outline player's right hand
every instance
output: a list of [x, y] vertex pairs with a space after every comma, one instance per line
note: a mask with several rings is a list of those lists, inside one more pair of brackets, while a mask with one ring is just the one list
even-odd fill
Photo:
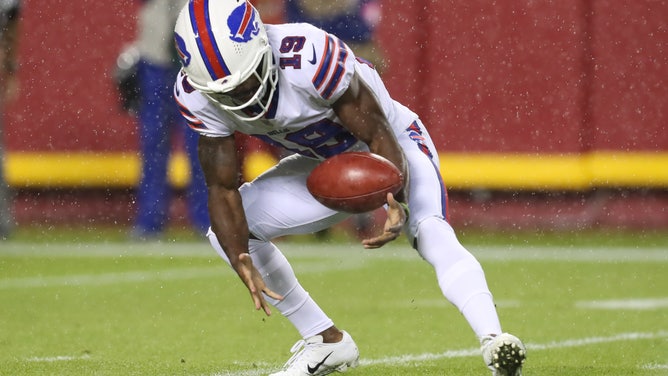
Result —
[[389, 242], [393, 241], [400, 235], [407, 218], [407, 213], [398, 201], [397, 202], [392, 193], [388, 193], [387, 196], [388, 207], [387, 212], [387, 218], [384, 226], [383, 233], [375, 237], [368, 239], [364, 239], [362, 242], [364, 248], [369, 249], [379, 248]]
[[271, 311], [268, 303], [265, 299], [263, 294], [277, 300], [281, 300], [284, 298], [270, 289], [266, 286], [259, 272], [254, 266], [251, 257], [249, 253], [243, 253], [239, 255], [238, 261], [235, 266], [235, 269], [239, 276], [247, 287], [251, 295], [256, 310], [262, 309], [267, 316], [271, 315]]

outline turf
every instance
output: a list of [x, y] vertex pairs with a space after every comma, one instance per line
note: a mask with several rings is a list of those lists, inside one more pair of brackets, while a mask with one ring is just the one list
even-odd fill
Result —
[[[289, 356], [289, 349], [298, 337], [286, 319], [277, 314], [267, 317], [253, 310], [248, 294], [235, 276], [204, 241], [180, 233], [160, 242], [137, 243], [122, 241], [120, 237], [62, 231], [56, 241], [20, 233], [12, 241], [0, 243], [0, 375], [263, 375], [277, 369]], [[580, 234], [581, 238], [590, 237], [592, 241], [576, 240], [569, 234], [545, 234], [523, 238], [493, 234], [486, 236], [469, 233], [461, 237], [484, 266], [505, 329], [525, 339], [529, 351], [524, 375], [668, 375], [668, 248], [663, 234], [628, 235]], [[349, 375], [487, 375], [472, 332], [456, 309], [442, 298], [431, 268], [401, 241], [380, 250], [366, 251], [352, 241], [315, 242], [312, 238], [292, 238], [279, 241], [302, 282], [333, 319], [353, 335], [361, 350], [361, 365]]]

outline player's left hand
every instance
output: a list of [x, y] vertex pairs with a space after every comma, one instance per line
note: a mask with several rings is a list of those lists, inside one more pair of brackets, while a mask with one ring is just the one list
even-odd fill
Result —
[[253, 264], [251, 257], [248, 253], [242, 253], [239, 257], [239, 261], [235, 268], [239, 276], [247, 287], [251, 295], [256, 310], [262, 309], [268, 317], [272, 314], [268, 303], [265, 299], [263, 294], [280, 301], [284, 298], [270, 289], [266, 286], [260, 274]]
[[400, 203], [394, 199], [393, 193], [388, 193], [387, 198], [388, 207], [387, 212], [387, 218], [384, 226], [384, 230], [381, 235], [368, 239], [364, 239], [362, 242], [364, 248], [369, 249], [379, 248], [397, 238], [401, 233], [403, 227], [407, 219], [406, 212]]

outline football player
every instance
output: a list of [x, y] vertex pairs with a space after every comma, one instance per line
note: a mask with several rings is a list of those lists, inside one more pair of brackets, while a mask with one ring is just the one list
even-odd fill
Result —
[[[192, 129], [200, 134], [199, 157], [209, 189], [208, 205], [212, 224], [207, 236], [218, 254], [230, 264], [250, 292], [255, 308], [269, 314], [271, 304], [292, 323], [302, 338], [293, 349], [295, 353], [276, 375], [323, 375], [357, 366], [359, 356], [358, 348], [350, 335], [339, 329], [299, 283], [289, 262], [271, 240], [284, 235], [318, 232], [345, 219], [349, 214], [335, 211], [319, 204], [306, 189], [306, 177], [320, 161], [337, 154], [350, 151], [370, 151], [391, 160], [407, 178], [404, 188], [394, 196], [387, 196], [387, 218], [383, 232], [361, 242], [365, 248], [377, 248], [397, 238], [402, 231], [419, 254], [434, 267], [439, 285], [445, 297], [459, 309], [480, 341], [484, 361], [494, 375], [520, 375], [526, 349], [517, 337], [503, 332], [481, 265], [459, 242], [448, 222], [446, 190], [440, 175], [438, 154], [426, 128], [415, 113], [391, 98], [379, 76], [371, 65], [354, 54], [338, 37], [308, 24], [264, 25], [257, 11], [247, 1], [191, 0], [180, 13], [175, 29], [175, 42], [183, 67], [176, 80], [175, 96], [181, 111]], [[234, 139], [234, 132], [252, 135], [293, 153], [256, 179], [237, 187], [239, 171]]]

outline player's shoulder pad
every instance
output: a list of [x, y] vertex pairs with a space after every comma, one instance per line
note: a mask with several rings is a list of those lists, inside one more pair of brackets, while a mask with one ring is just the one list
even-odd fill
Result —
[[278, 59], [277, 63], [283, 74], [293, 85], [310, 92], [324, 101], [333, 102], [340, 97], [349, 85], [355, 70], [355, 57], [351, 50], [336, 36], [307, 23], [292, 23], [279, 25], [267, 25], [267, 31], [270, 38], [270, 43]]

